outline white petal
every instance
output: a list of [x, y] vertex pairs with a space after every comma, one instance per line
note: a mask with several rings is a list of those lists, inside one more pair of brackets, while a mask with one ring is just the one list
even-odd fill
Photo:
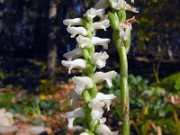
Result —
[[70, 112], [66, 112], [66, 113], [61, 115], [61, 117], [69, 119], [68, 120], [68, 128], [73, 128], [73, 123], [76, 117], [77, 118], [84, 118], [85, 116], [84, 109], [82, 108], [79, 108], [75, 109], [76, 110]]
[[77, 58], [82, 56], [81, 49], [79, 48], [77, 48], [73, 50], [64, 54], [63, 57], [64, 57], [68, 60], [76, 59]]
[[108, 44], [110, 41], [110, 39], [106, 38], [92, 37], [92, 44], [97, 45], [102, 45], [104, 49], [108, 49]]
[[74, 59], [76, 60], [68, 61], [62, 60], [62, 65], [63, 65], [69, 69], [68, 73], [70, 74], [71, 73], [71, 69], [73, 68], [77, 68], [84, 69], [86, 66], [86, 64], [84, 60], [82, 59]]
[[98, 22], [93, 23], [91, 27], [91, 30], [92, 32], [98, 29], [103, 29], [105, 32], [107, 27], [108, 28], [110, 25], [109, 21], [110, 20], [106, 19], [105, 20]]
[[111, 5], [113, 8], [118, 10], [124, 8], [125, 4], [125, 1], [123, 0], [111, 0]]
[[138, 13], [140, 12], [135, 9], [137, 8], [135, 8], [130, 5], [126, 3], [125, 4], [125, 9], [132, 12], [137, 13]]
[[112, 79], [116, 77], [117, 75], [118, 74], [114, 71], [109, 71], [111, 72], [102, 73], [104, 72], [96, 72], [94, 75], [94, 80], [96, 83], [106, 80], [107, 83], [110, 88], [112, 85]]
[[95, 5], [95, 9], [106, 9], [108, 6], [107, 0], [99, 0], [97, 4]]
[[105, 67], [106, 63], [106, 59], [110, 58], [109, 57], [109, 55], [105, 52], [101, 52], [99, 53], [94, 53], [92, 57], [91, 56], [91, 61], [94, 65], [95, 63], [99, 69]]
[[102, 124], [101, 124], [97, 127], [96, 132], [97, 134], [100, 135], [116, 135], [119, 133], [115, 131], [116, 132], [112, 132], [107, 126], [108, 125]]
[[106, 118], [102, 117], [104, 118], [100, 119], [100, 124], [102, 124], [106, 122]]
[[96, 109], [92, 109], [91, 114], [91, 115], [94, 120], [100, 120], [102, 118], [104, 111], [102, 108], [94, 108]]
[[82, 48], [88, 48], [92, 46], [92, 43], [90, 38], [84, 37], [80, 35], [76, 38], [76, 39], [78, 43], [78, 45]]
[[99, 16], [101, 18], [102, 18], [104, 14], [104, 10], [102, 9], [98, 9], [93, 8], [89, 9], [86, 13], [86, 14], [88, 17], [93, 19], [94, 17]]
[[82, 25], [82, 19], [80, 18], [77, 18], [73, 19], [66, 19], [63, 21], [64, 25], [67, 25], [69, 27], [73, 25], [73, 26], [78, 25]]
[[94, 108], [102, 108], [105, 104], [106, 103], [99, 101], [101, 100], [96, 99], [92, 99], [94, 100], [90, 100], [92, 101], [88, 104], [89, 108], [93, 109]]
[[67, 27], [67, 31], [71, 34], [71, 38], [73, 38], [78, 34], [85, 36], [87, 35], [87, 32], [85, 28], [83, 27]]
[[87, 77], [76, 77], [76, 76], [72, 78], [72, 81], [75, 83], [76, 87], [75, 91], [76, 91], [78, 95], [81, 95], [84, 90], [87, 89], [92, 88], [93, 84], [91, 78]]

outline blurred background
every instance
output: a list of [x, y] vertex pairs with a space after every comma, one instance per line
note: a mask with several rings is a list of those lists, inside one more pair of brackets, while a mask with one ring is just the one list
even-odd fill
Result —
[[[13, 126], [18, 125], [21, 129], [23, 125], [27, 126], [44, 127], [45, 132], [49, 134], [65, 135], [78, 133], [78, 131], [70, 131], [66, 129], [67, 120], [60, 118], [60, 114], [72, 109], [69, 103], [74, 86], [71, 80], [71, 77], [79, 74], [78, 70], [73, 70], [73, 74], [69, 75], [67, 69], [60, 64], [64, 53], [73, 49], [77, 46], [75, 39], [70, 38], [70, 34], [66, 30], [66, 26], [63, 25], [63, 20], [69, 18], [76, 18], [81, 16], [98, 1], [96, 0], [0, 0], [0, 117], [5, 118], [6, 122], [0, 122], [0, 126]], [[127, 13], [129, 18], [135, 15], [138, 22], [133, 24], [131, 49], [128, 55], [129, 65], [129, 79], [131, 114], [131, 135], [180, 135], [180, 54], [180, 23], [180, 0], [135, 0], [135, 4], [131, 4], [136, 7], [140, 14]], [[121, 115], [119, 111], [121, 108], [118, 97], [113, 104], [111, 111], [106, 113], [107, 119], [107, 123], [112, 129], [121, 131]], [[102, 70], [106, 71], [115, 69], [119, 73], [118, 61], [119, 61], [115, 45], [111, 42], [107, 51], [110, 57], [107, 62], [107, 66]], [[100, 90], [106, 93], [115, 93], [119, 96], [119, 77], [114, 81], [114, 85], [110, 90], [105, 83], [100, 84]], [[101, 37], [112, 38], [111, 30], [109, 27], [107, 32], [100, 31], [96, 34]], [[10, 119], [9, 113], [12, 114], [11, 123], [6, 118]], [[82, 120], [78, 120], [74, 123], [82, 123]], [[79, 103], [84, 104], [80, 98]]]

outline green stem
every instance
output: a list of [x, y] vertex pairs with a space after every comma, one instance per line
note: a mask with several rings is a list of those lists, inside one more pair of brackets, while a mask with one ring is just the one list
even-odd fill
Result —
[[121, 43], [118, 45], [117, 45], [120, 61], [120, 73], [121, 77], [120, 82], [121, 98], [122, 108], [123, 121], [122, 130], [122, 135], [130, 135], [130, 130], [129, 113], [129, 98], [128, 81], [128, 67], [127, 56], [126, 49], [123, 42], [119, 42]]

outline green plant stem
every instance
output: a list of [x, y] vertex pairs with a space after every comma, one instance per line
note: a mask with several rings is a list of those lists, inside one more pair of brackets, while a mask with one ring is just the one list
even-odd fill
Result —
[[128, 65], [126, 49], [123, 42], [120, 42], [119, 46], [118, 44], [117, 47], [118, 51], [120, 60], [120, 76], [121, 74], [120, 85], [121, 95], [122, 111], [123, 118], [122, 123], [123, 121], [122, 130], [122, 135], [130, 135], [130, 130], [129, 113], [129, 98], [128, 81]]

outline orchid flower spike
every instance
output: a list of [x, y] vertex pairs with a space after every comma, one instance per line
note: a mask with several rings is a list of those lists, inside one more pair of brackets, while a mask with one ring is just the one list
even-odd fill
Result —
[[73, 38], [78, 34], [85, 36], [87, 35], [87, 32], [85, 28], [83, 27], [67, 27], [67, 31], [72, 35], [69, 37]]
[[72, 60], [78, 58], [82, 56], [82, 53], [80, 48], [77, 48], [73, 50], [64, 54], [63, 57], [64, 57], [68, 60]]
[[72, 129], [73, 127], [73, 123], [76, 118], [84, 118], [85, 116], [84, 109], [82, 108], [79, 108], [75, 109], [76, 110], [70, 112], [66, 112], [66, 113], [61, 115], [61, 117], [69, 119], [68, 120], [68, 128]]
[[78, 95], [81, 95], [84, 90], [87, 89], [94, 87], [93, 86], [93, 84], [91, 78], [87, 77], [76, 77], [76, 76], [72, 78], [72, 81], [75, 83], [76, 87], [75, 91], [76, 91]]
[[82, 25], [82, 18], [76, 18], [74, 19], [66, 19], [63, 21], [64, 25], [67, 25], [69, 27], [73, 25], [74, 26], [78, 25]]
[[108, 125], [102, 124], [101, 124], [97, 127], [96, 132], [97, 134], [100, 135], [118, 135], [118, 132], [116, 131], [112, 132], [107, 126]]
[[68, 61], [62, 60], [62, 65], [63, 65], [69, 69], [68, 71], [69, 75], [71, 73], [71, 69], [73, 68], [77, 68], [84, 69], [86, 66], [85, 60], [81, 59], [74, 59], [76, 60]]
[[112, 85], [112, 79], [116, 77], [117, 75], [118, 74], [114, 71], [110, 71], [105, 73], [101, 72], [96, 72], [94, 75], [94, 81], [97, 83], [105, 80], [110, 88]]
[[101, 52], [97, 53], [94, 53], [92, 57], [91, 56], [91, 61], [92, 63], [97, 65], [97, 69], [98, 67], [99, 69], [105, 67], [106, 63], [106, 61], [109, 57], [109, 55], [105, 52]]

